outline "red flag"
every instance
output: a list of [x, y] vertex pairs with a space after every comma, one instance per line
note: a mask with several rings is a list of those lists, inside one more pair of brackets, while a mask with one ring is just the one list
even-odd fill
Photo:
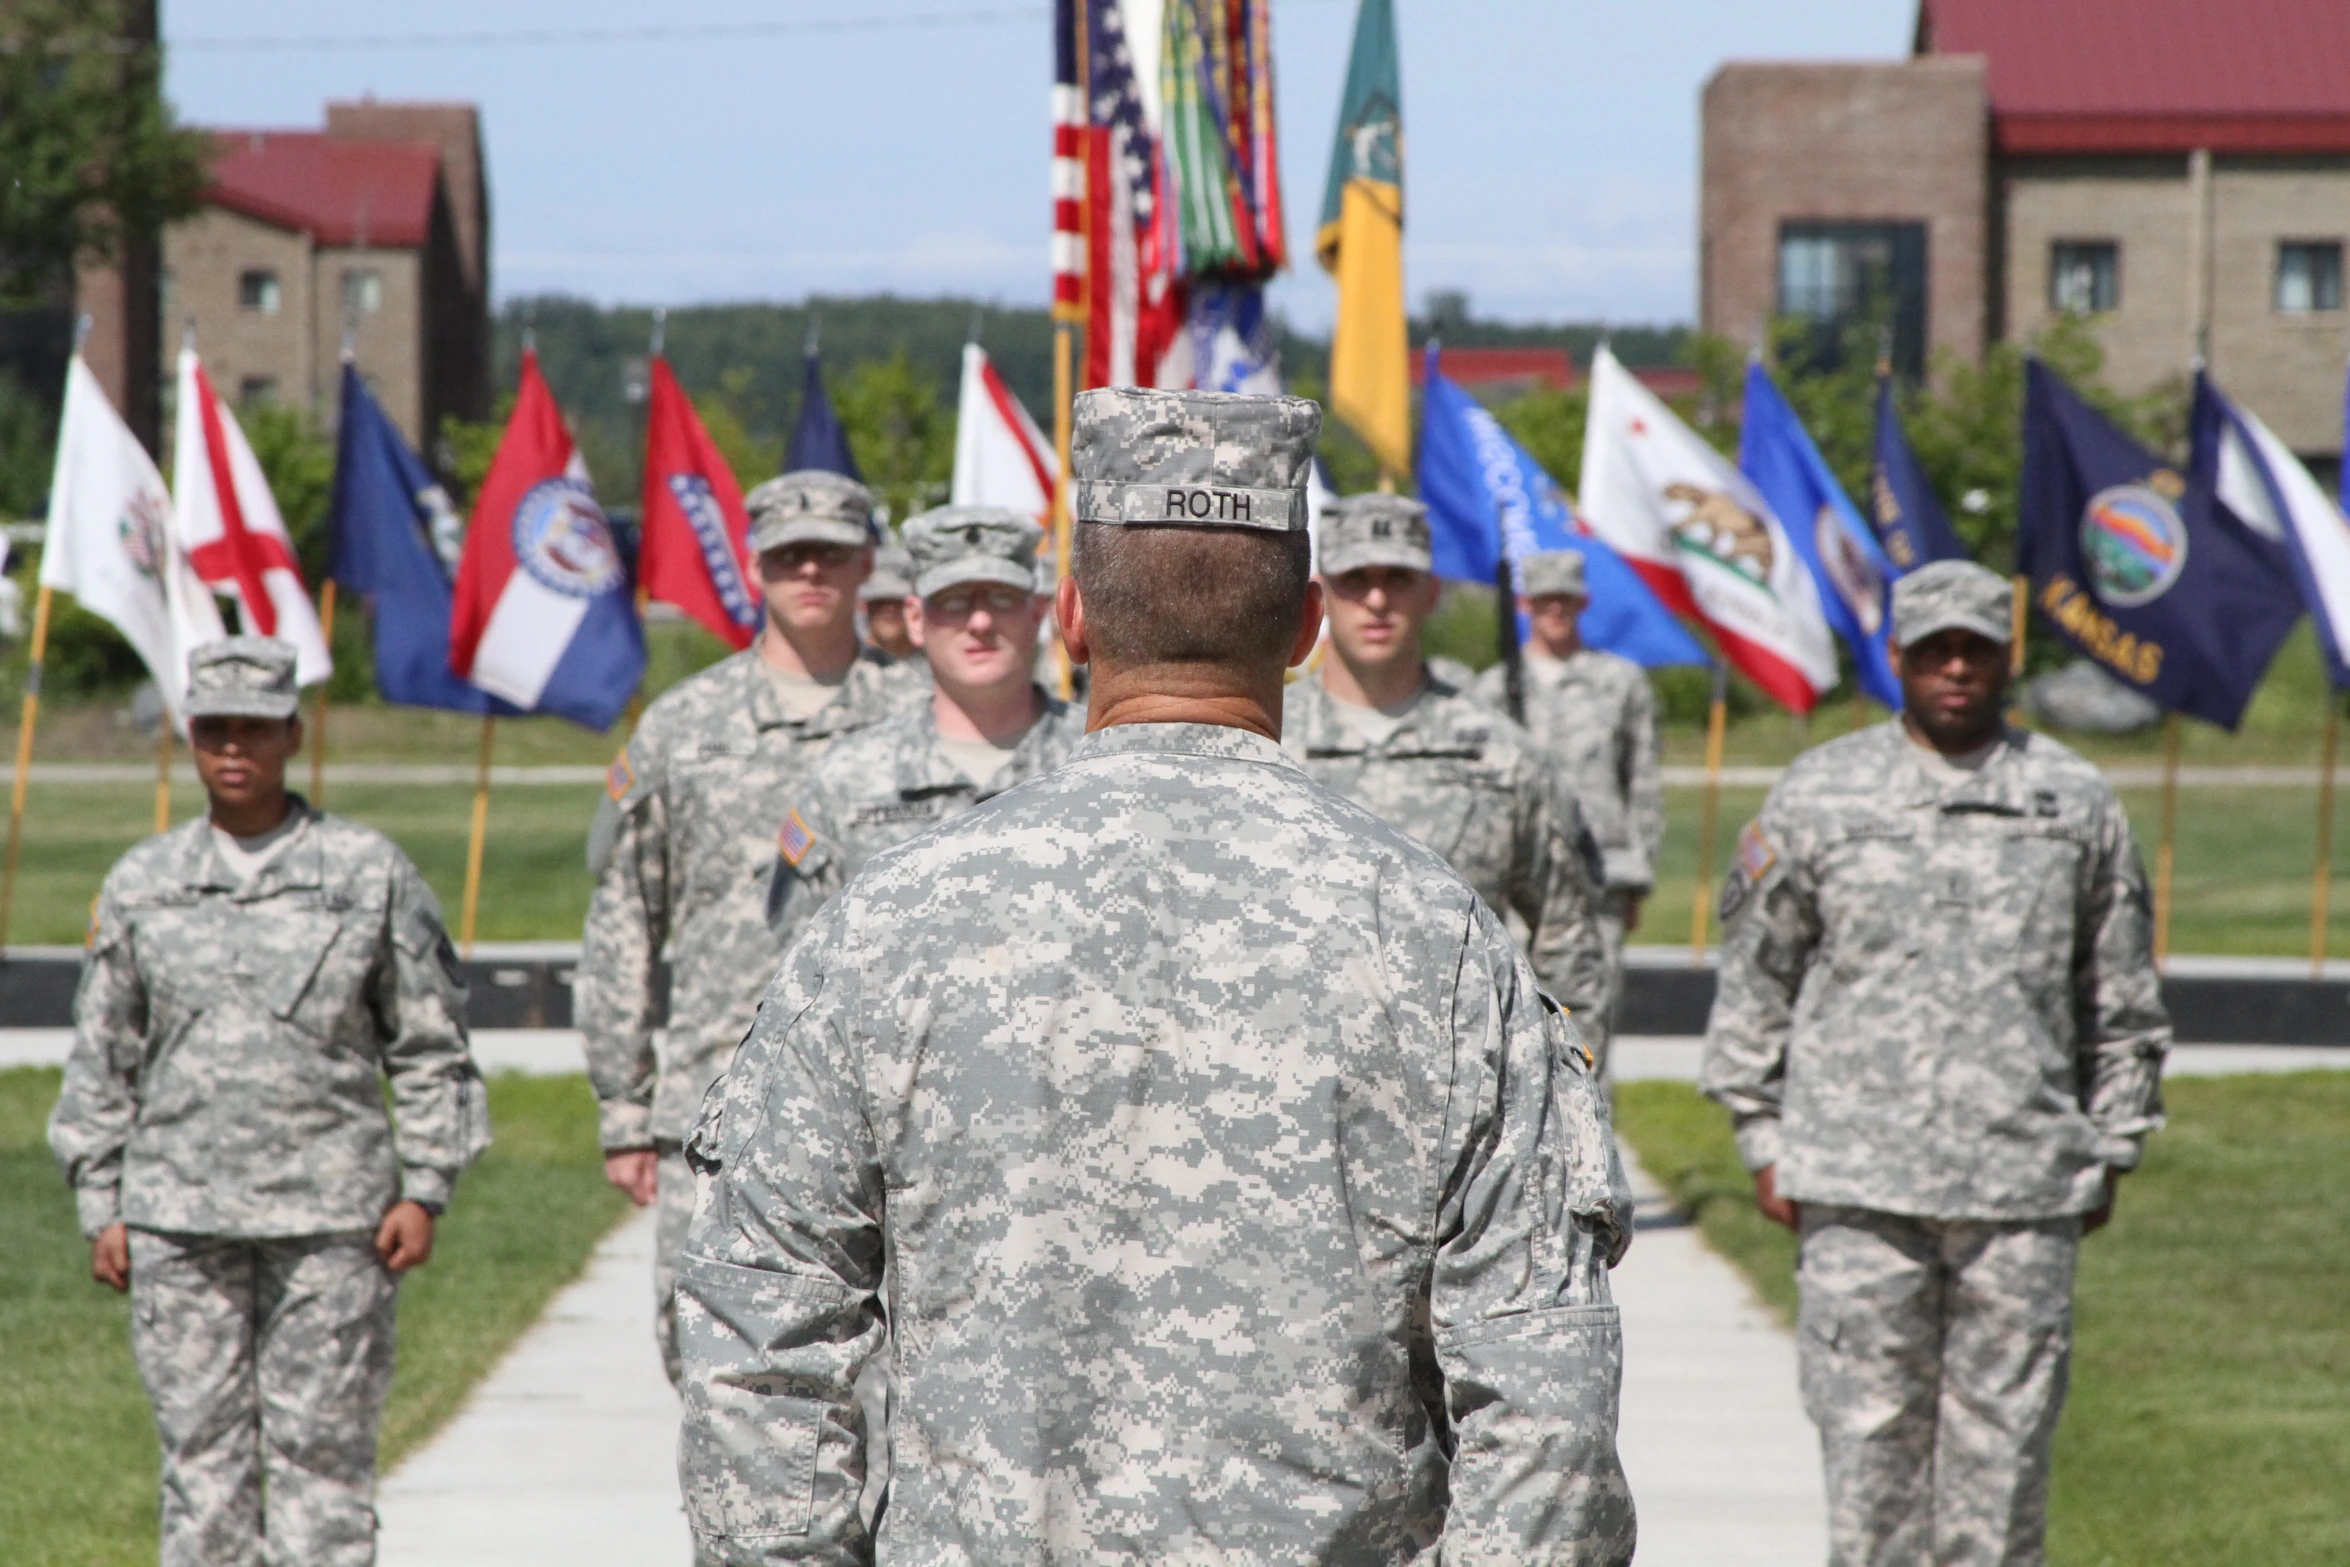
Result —
[[662, 356], [652, 359], [639, 569], [639, 585], [647, 597], [678, 607], [738, 650], [749, 645], [760, 625], [760, 602], [753, 589], [746, 506], [736, 480]]

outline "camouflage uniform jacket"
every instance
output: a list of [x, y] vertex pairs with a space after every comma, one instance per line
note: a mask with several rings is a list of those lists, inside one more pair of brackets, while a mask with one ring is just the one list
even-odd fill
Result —
[[930, 701], [839, 742], [813, 769], [778, 838], [781, 855], [770, 885], [768, 919], [782, 952], [832, 896], [875, 854], [1060, 765], [1084, 730], [1085, 711], [1038, 692], [1040, 715], [995, 776], [984, 785], [975, 785], [941, 748], [934, 708]]
[[[602, 860], [586, 923], [574, 997], [606, 1150], [683, 1140], [709, 1082], [719, 1075], [750, 1024], [762, 990], [775, 971], [775, 947], [764, 918], [776, 826], [803, 786], [808, 771], [836, 736], [871, 725], [893, 711], [885, 664], [860, 658], [832, 702], [805, 721], [787, 720], [753, 645], [680, 684], [651, 705], [611, 772], [596, 834]], [[656, 1014], [656, 963], [665, 958], [669, 968], [667, 1020]]]
[[1317, 674], [1287, 687], [1283, 744], [1313, 778], [1437, 851], [1499, 914], [1515, 910], [1530, 931], [1529, 956], [1541, 987], [1571, 1010], [1597, 1020], [1609, 1016], [1609, 977], [1598, 915], [1602, 858], [1578, 806], [1523, 729], [1432, 676], [1428, 692], [1389, 738], [1371, 747], [1346, 724]]
[[1723, 895], [1725, 946], [1703, 1069], [1704, 1091], [1730, 1109], [1749, 1168], [1776, 1164], [1783, 1197], [1937, 1219], [2036, 1220], [2089, 1210], [2099, 1204], [2107, 1167], [2134, 1167], [2141, 1137], [2162, 1124], [2158, 1073], [2171, 1036], [2151, 957], [2148, 891], [2127, 818], [2098, 770], [2046, 737], [2013, 731], [1983, 769], [1960, 783], [1937, 780], [1896, 720], [1811, 750], [1788, 769], [1743, 837]]
[[[1629, 661], [1597, 650], [1581, 649], [1553, 670], [1530, 658], [1525, 665], [1525, 727], [1559, 765], [1602, 849], [1608, 889], [1648, 892], [1665, 827], [1655, 698], [1644, 670]], [[1480, 676], [1471, 694], [1497, 712], [1506, 712], [1505, 671], [1498, 665]]]
[[373, 1229], [398, 1198], [445, 1207], [457, 1176], [489, 1143], [486, 1103], [464, 1030], [465, 986], [433, 896], [402, 851], [377, 832], [296, 803], [306, 818], [276, 855], [242, 884], [219, 857], [208, 820], [197, 819], [135, 847], [109, 873], [98, 899], [62, 1096], [50, 1122], [50, 1143], [76, 1192], [83, 1230], [91, 1235], [118, 1221], [147, 1230], [257, 1239]]
[[893, 1468], [877, 1552], [884, 1561], [1388, 1564], [1441, 1549], [1443, 1561], [1624, 1563], [1632, 1512], [1613, 1442], [1620, 1359], [1605, 1269], [1629, 1239], [1629, 1198], [1587, 1057], [1491, 912], [1433, 854], [1311, 782], [1271, 741], [1226, 727], [1137, 723], [1087, 735], [1063, 767], [876, 858], [820, 914], [770, 989], [754, 1032], [687, 1145], [704, 1187], [679, 1274], [686, 1405], [680, 1465], [695, 1529], [729, 1563], [873, 1561], [859, 1514], [864, 1418], [850, 1389], [869, 1358], [889, 1356]]

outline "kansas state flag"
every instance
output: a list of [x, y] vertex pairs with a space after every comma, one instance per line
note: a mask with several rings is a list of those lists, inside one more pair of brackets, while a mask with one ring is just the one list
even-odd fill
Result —
[[1898, 711], [1902, 692], [1891, 666], [1886, 637], [1891, 569], [1867, 526], [1820, 453], [1815, 443], [1759, 361], [1749, 364], [1739, 465], [1781, 520], [1787, 536], [1815, 580], [1827, 621], [1851, 651], [1861, 688], [1879, 704]]
[[1883, 552], [1898, 575], [1935, 560], [1969, 558], [1966, 550], [1953, 529], [1906, 436], [1895, 403], [1892, 379], [1888, 376], [1879, 380], [1872, 480], [1872, 518]]
[[2063, 636], [2112, 676], [2163, 706], [2234, 730], [2263, 673], [2303, 609], [2289, 557], [2281, 542], [2261, 537], [2220, 503], [2208, 479], [2179, 473], [2110, 424], [2036, 359], [2028, 365], [2018, 545], [2018, 570], [2030, 578], [2032, 602]]
[[1491, 584], [1496, 577], [1498, 542], [1514, 564], [1542, 550], [1569, 549], [1583, 554], [1590, 601], [1577, 626], [1584, 644], [1648, 667], [1705, 664], [1704, 651], [1617, 552], [1598, 539], [1577, 530], [1573, 513], [1557, 485], [1486, 409], [1440, 373], [1438, 352], [1429, 351], [1423, 424], [1416, 476], [1420, 497], [1429, 509], [1435, 571], [1439, 577]]
[[376, 681], [383, 698], [391, 704], [465, 712], [514, 711], [456, 675], [449, 666], [452, 585], [441, 549], [454, 551], [463, 530], [449, 499], [376, 402], [353, 365], [342, 368], [336, 468], [328, 522], [330, 545], [329, 575], [344, 590], [371, 601]]

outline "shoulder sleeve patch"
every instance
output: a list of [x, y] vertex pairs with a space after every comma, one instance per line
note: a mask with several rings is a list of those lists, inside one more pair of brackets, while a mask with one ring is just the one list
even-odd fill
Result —
[[1748, 823], [1739, 836], [1730, 873], [1725, 880], [1720, 894], [1719, 917], [1725, 929], [1734, 922], [1750, 900], [1754, 891], [1777, 863], [1777, 851], [1756, 820]]
[[793, 809], [788, 814], [777, 835], [777, 849], [784, 861], [796, 870], [815, 843], [815, 835], [807, 826], [797, 810]]
[[622, 802], [635, 784], [635, 776], [625, 744], [608, 770], [606, 781], [607, 796], [616, 804]]

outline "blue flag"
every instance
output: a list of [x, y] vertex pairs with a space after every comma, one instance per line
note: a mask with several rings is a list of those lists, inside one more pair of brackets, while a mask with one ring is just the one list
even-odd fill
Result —
[[1872, 518], [1883, 552], [1896, 574], [1904, 574], [1932, 560], [1968, 558], [1968, 553], [1954, 531], [1909, 442], [1898, 415], [1891, 377], [1882, 377], [1878, 388], [1872, 482]]
[[1816, 584], [1826, 620], [1851, 651], [1861, 689], [1880, 704], [1897, 711], [1902, 705], [1901, 688], [1892, 668], [1886, 640], [1891, 570], [1875, 539], [1796, 414], [1759, 361], [1749, 364], [1739, 465], [1771, 507]]
[[2303, 609], [2290, 558], [2281, 542], [2261, 537], [2219, 501], [2207, 478], [2179, 473], [2104, 419], [2038, 360], [2028, 364], [2017, 566], [2031, 581], [2032, 601], [2058, 632], [2112, 676], [2161, 705], [2234, 730], [2260, 679]]
[[384, 699], [392, 704], [472, 713], [517, 712], [453, 673], [449, 661], [452, 590], [448, 561], [462, 538], [463, 525], [443, 490], [381, 409], [352, 365], [342, 366], [337, 458], [328, 522], [330, 546], [329, 575], [341, 589], [371, 601], [376, 682]]
[[1428, 506], [1436, 575], [1448, 579], [1493, 583], [1497, 568], [1497, 543], [1505, 546], [1512, 565], [1534, 553], [1565, 548], [1583, 554], [1589, 602], [1577, 625], [1583, 644], [1649, 667], [1706, 664], [1707, 655], [1619, 554], [1597, 538], [1577, 530], [1571, 508], [1553, 480], [1486, 410], [1440, 372], [1438, 352], [1428, 354], [1425, 403], [1416, 477], [1421, 500]]
[[820, 470], [838, 473], [862, 484], [863, 478], [851, 452], [847, 437], [830, 401], [822, 377], [820, 355], [811, 348], [805, 358], [805, 387], [801, 411], [787, 448], [784, 471]]

